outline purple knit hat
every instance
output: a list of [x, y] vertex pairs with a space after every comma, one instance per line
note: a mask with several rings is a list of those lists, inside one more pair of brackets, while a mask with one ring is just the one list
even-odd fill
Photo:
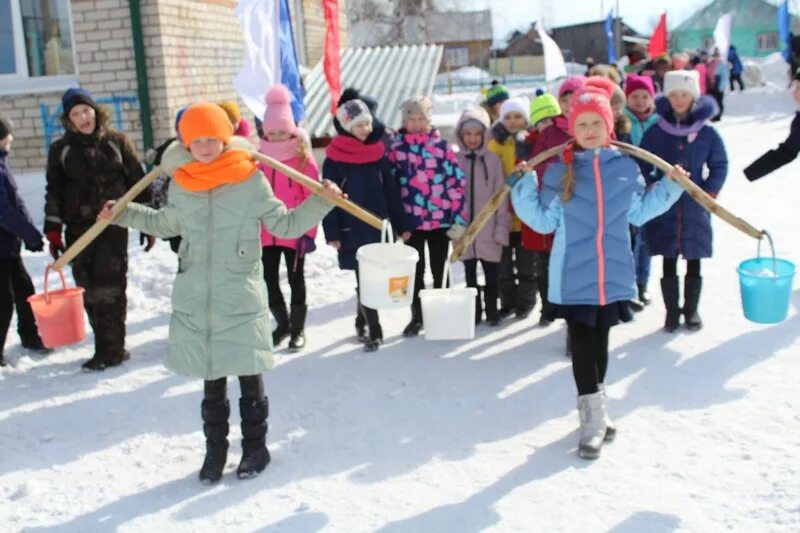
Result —
[[625, 93], [626, 97], [636, 90], [644, 90], [648, 92], [652, 98], [655, 96], [655, 90], [651, 76], [630, 74], [627, 77], [625, 81]]
[[560, 99], [565, 93], [573, 93], [584, 86], [586, 81], [586, 77], [582, 76], [571, 76], [564, 81], [560, 86], [558, 95]]

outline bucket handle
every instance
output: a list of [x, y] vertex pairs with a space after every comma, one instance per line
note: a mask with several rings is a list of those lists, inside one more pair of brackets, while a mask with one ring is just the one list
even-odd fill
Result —
[[[45, 272], [44, 291], [45, 303], [50, 306], [50, 296], [48, 284], [48, 280], [51, 269], [51, 265], [47, 265]], [[61, 270], [57, 270], [61, 280], [62, 284], [62, 289], [66, 291], [66, 283], [64, 275]]]
[[[777, 265], [776, 255], [775, 253], [774, 244], [771, 236], [767, 230], [762, 230], [762, 234], [767, 237], [770, 247], [772, 253], [773, 267], [773, 276], [776, 280], [778, 278]], [[757, 256], [760, 260], [761, 256], [761, 243], [763, 239], [758, 239], [757, 244]]]
[[[443, 275], [442, 280], [442, 287], [439, 288], [443, 289], [448, 288], [448, 281], [450, 281], [451, 275], [451, 264], [453, 264], [449, 261], [450, 251], [451, 246], [449, 242], [448, 247], [448, 252], [445, 259]], [[452, 284], [450, 284], [450, 289], [453, 289]]]
[[381, 237], [381, 243], [392, 243], [392, 237], [393, 233], [391, 224], [388, 218], [382, 220]]

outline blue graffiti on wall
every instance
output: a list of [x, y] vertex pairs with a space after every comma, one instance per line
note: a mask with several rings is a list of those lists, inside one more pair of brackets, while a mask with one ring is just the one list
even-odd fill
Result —
[[[61, 135], [64, 130], [60, 120], [62, 112], [62, 106], [59, 102], [51, 113], [49, 106], [44, 103], [40, 103], [40, 112], [44, 130], [45, 152], [48, 150], [55, 137]], [[115, 129], [121, 131], [123, 128], [123, 105], [128, 104], [134, 108], [138, 108], [138, 98], [134, 95], [113, 95], [115, 96], [100, 97], [95, 100], [99, 104], [113, 106], [113, 116]]]

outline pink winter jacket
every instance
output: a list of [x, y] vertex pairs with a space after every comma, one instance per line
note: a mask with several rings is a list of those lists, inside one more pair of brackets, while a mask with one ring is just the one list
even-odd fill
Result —
[[[463, 112], [456, 128], [456, 134], [460, 150], [456, 157], [466, 177], [465, 201], [468, 212], [477, 215], [496, 191], [502, 188], [505, 183], [505, 176], [500, 158], [486, 148], [489, 135], [489, 116], [482, 108], [470, 108]], [[462, 260], [479, 259], [490, 262], [500, 262], [504, 245], [508, 247], [513, 215], [509, 209], [499, 208], [495, 213], [470, 246], [463, 251]], [[476, 120], [484, 126], [484, 138], [482, 146], [474, 151], [468, 150], [464, 143], [461, 132], [462, 125], [469, 120]]]
[[[313, 194], [310, 190], [293, 181], [286, 175], [262, 163], [258, 163], [258, 169], [262, 171], [270, 184], [276, 197], [284, 203], [289, 210], [297, 207]], [[297, 250], [299, 238], [289, 239], [279, 238], [272, 235], [262, 226], [261, 231], [261, 247], [272, 246], [279, 246]], [[308, 157], [305, 168], [300, 168], [300, 157], [294, 157], [282, 162], [288, 166], [301, 172], [314, 179], [319, 180], [317, 164], [312, 157]], [[316, 238], [317, 225], [305, 234], [312, 239]]]

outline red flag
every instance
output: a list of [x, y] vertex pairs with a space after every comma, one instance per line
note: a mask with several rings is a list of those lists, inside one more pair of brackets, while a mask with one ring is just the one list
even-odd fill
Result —
[[324, 53], [324, 72], [329, 88], [331, 96], [331, 113], [335, 113], [338, 102], [341, 92], [340, 46], [340, 41], [338, 4], [338, 0], [322, 0], [323, 8], [326, 25], [326, 31]]
[[648, 50], [651, 58], [655, 59], [659, 55], [668, 51], [667, 42], [666, 12], [660, 16], [659, 22], [654, 31], [649, 41]]

